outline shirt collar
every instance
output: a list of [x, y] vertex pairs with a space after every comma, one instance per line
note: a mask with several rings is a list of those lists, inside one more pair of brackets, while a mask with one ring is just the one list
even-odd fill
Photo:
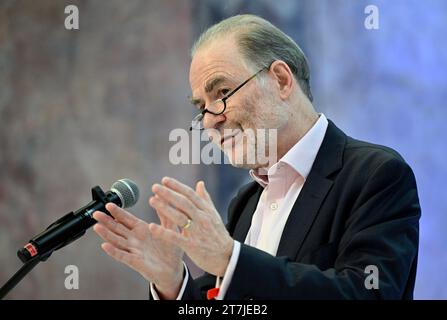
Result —
[[328, 125], [328, 121], [324, 114], [319, 114], [319, 117], [317, 121], [311, 128], [287, 153], [276, 163], [268, 170], [267, 175], [260, 174], [258, 170], [250, 170], [250, 176], [264, 188], [268, 183], [268, 177], [275, 173], [277, 164], [282, 162], [286, 163], [305, 179], [307, 178], [312, 167], [325, 135]]

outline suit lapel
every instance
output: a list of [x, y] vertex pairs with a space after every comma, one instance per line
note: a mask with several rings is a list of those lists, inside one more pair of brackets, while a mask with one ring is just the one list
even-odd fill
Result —
[[332, 186], [333, 181], [327, 177], [334, 172], [341, 168], [343, 153], [346, 141], [346, 135], [340, 130], [329, 120], [328, 127], [323, 141], [312, 168], [286, 222], [277, 251], [277, 256], [287, 256], [293, 259], [297, 256], [310, 230], [313, 223], [318, 215], [321, 206], [325, 198]]
[[287, 256], [291, 258], [295, 258], [301, 247], [319, 211], [319, 209], [323, 201], [331, 187], [333, 182], [330, 180], [322, 177], [315, 173], [310, 173], [307, 180], [302, 189], [298, 198], [293, 207], [283, 231], [280, 242], [278, 247], [277, 256]]
[[256, 209], [259, 198], [262, 192], [263, 188], [259, 186], [256, 191], [250, 196], [237, 224], [236, 225], [235, 230], [233, 234], [233, 238], [239, 242], [244, 243], [246, 237], [252, 221], [252, 217]]

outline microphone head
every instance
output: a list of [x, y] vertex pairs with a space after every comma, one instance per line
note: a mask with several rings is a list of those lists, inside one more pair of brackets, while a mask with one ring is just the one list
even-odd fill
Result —
[[139, 191], [138, 187], [132, 180], [128, 179], [121, 179], [112, 184], [111, 191], [117, 194], [121, 201], [122, 208], [126, 208], [131, 207], [136, 204], [139, 198]]

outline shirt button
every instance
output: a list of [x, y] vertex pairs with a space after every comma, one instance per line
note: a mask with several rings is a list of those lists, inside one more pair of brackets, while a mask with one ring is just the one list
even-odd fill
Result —
[[272, 202], [270, 205], [270, 209], [273, 211], [277, 210], [278, 206], [279, 205], [275, 202]]

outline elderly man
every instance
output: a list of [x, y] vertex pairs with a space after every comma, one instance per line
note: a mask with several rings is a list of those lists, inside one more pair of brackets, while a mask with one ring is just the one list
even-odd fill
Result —
[[[412, 299], [417, 261], [420, 209], [414, 175], [400, 155], [389, 148], [359, 141], [347, 136], [322, 114], [314, 111], [309, 83], [309, 70], [305, 56], [293, 40], [264, 19], [251, 15], [241, 15], [224, 20], [206, 31], [193, 46], [190, 73], [192, 101], [201, 111], [192, 122], [192, 130], [206, 129], [212, 141], [228, 154], [233, 165], [249, 169], [254, 181], [241, 188], [229, 207], [229, 222], [225, 227], [202, 181], [193, 189], [172, 178], [166, 178], [151, 188], [155, 195], [148, 200], [160, 218], [160, 225], [142, 221], [111, 203], [106, 206], [115, 219], [100, 212], [93, 214], [98, 223], [93, 229], [106, 241], [102, 247], [110, 256], [134, 269], [150, 282], [151, 296], [158, 299]], [[269, 164], [235, 160], [238, 154], [247, 159], [249, 150], [264, 147], [268, 154], [275, 153], [278, 160]], [[277, 130], [277, 145], [260, 145], [259, 139], [249, 139], [248, 133], [258, 129]], [[192, 279], [183, 260], [184, 253], [207, 273], [198, 279]]]

